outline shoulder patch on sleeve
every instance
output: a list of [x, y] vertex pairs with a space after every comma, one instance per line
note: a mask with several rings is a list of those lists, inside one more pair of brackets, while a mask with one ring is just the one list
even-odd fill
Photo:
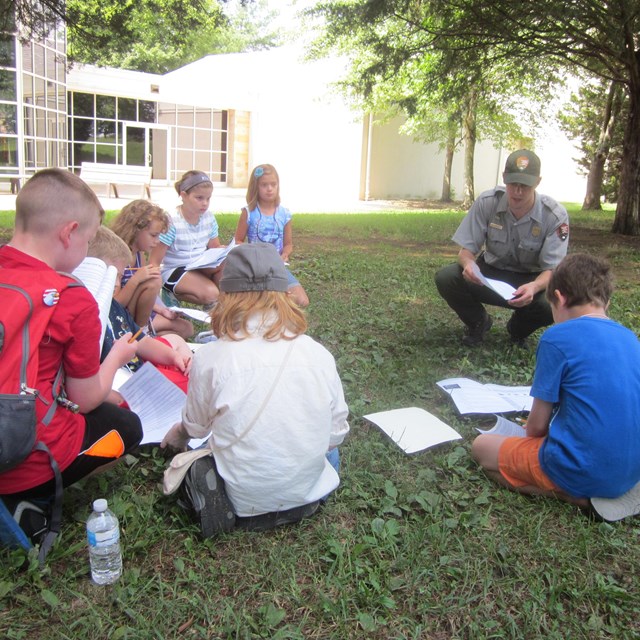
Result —
[[561, 241], [566, 241], [568, 237], [569, 233], [569, 224], [567, 223], [563, 223], [557, 228], [556, 232]]

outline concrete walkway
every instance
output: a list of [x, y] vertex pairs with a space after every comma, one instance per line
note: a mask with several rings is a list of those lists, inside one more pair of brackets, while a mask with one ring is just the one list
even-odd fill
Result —
[[[294, 214], [301, 213], [313, 213], [336, 212], [349, 213], [382, 211], [405, 208], [394, 201], [364, 201], [333, 197], [329, 194], [314, 194], [313, 198], [301, 196], [283, 199], [283, 204], [289, 208]], [[239, 213], [241, 208], [245, 203], [246, 188], [238, 189], [215, 186], [210, 208], [215, 213]], [[103, 207], [106, 211], [119, 210], [126, 204], [134, 199], [143, 197], [142, 190], [138, 188], [119, 187], [120, 198], [106, 196], [106, 188], [102, 189], [98, 186], [95, 190]], [[151, 199], [160, 205], [169, 210], [179, 204], [179, 199], [173, 187], [151, 185]], [[0, 192], [0, 210], [14, 210], [16, 196], [5, 192]]]

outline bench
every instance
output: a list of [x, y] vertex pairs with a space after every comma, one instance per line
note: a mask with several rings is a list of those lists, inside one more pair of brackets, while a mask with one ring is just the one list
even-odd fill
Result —
[[110, 196], [112, 189], [116, 198], [119, 197], [118, 190], [118, 185], [138, 185], [142, 187], [144, 197], [145, 191], [148, 198], [151, 198], [150, 189], [152, 167], [148, 167], [132, 165], [120, 165], [105, 163], [98, 163], [82, 162], [80, 176], [86, 183], [91, 184], [103, 183], [107, 185], [107, 196]]

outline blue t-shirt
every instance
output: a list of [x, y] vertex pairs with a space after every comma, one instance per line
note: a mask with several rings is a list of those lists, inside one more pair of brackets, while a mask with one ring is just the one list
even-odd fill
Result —
[[249, 243], [260, 242], [273, 244], [280, 255], [283, 249], [284, 231], [286, 224], [290, 222], [292, 218], [290, 211], [281, 205], [279, 205], [273, 215], [263, 215], [258, 206], [253, 210], [248, 212], [247, 219], [248, 228], [247, 231], [247, 239]]
[[530, 395], [555, 405], [547, 437], [539, 452], [541, 468], [559, 487], [574, 497], [586, 498], [595, 496], [613, 498], [620, 496], [640, 481], [640, 343], [633, 332], [614, 321], [583, 316], [548, 328], [538, 342], [536, 369]]

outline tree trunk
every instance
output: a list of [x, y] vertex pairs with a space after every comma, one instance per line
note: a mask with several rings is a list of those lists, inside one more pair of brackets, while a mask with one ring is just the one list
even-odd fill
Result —
[[612, 231], [625, 235], [640, 235], [640, 74], [636, 65], [636, 73], [632, 73], [629, 88], [629, 113], [625, 131], [623, 147], [623, 157], [618, 201]]
[[591, 162], [587, 182], [586, 192], [582, 208], [584, 210], [602, 210], [601, 198], [605, 164], [609, 154], [612, 135], [622, 104], [621, 88], [613, 81], [610, 86], [597, 147]]
[[450, 135], [447, 140], [445, 150], [445, 158], [442, 191], [440, 201], [443, 202], [451, 202], [451, 177], [453, 160], [455, 148], [455, 135]]
[[478, 95], [476, 90], [471, 89], [466, 102], [466, 109], [463, 121], [465, 144], [464, 171], [464, 193], [463, 208], [468, 208], [472, 205], [475, 198], [474, 191], [474, 172], [473, 168], [476, 139], [476, 114]]

